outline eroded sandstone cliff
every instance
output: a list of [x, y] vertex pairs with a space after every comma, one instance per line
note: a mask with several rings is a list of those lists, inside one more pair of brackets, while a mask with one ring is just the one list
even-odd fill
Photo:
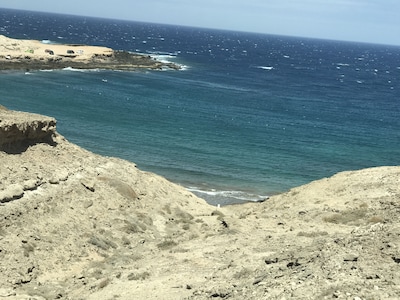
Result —
[[0, 107], [0, 151], [11, 152], [21, 152], [31, 145], [39, 143], [55, 143], [54, 139], [56, 135], [56, 120], [52, 118], [30, 113], [26, 113], [8, 110], [4, 107]]

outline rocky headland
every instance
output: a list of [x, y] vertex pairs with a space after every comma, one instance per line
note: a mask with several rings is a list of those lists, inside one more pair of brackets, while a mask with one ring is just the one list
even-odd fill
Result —
[[214, 208], [181, 187], [157, 175], [139, 170], [133, 163], [116, 158], [99, 156], [70, 143], [56, 131], [56, 120], [45, 116], [8, 110], [0, 106], [0, 299], [276, 299], [398, 299], [400, 295], [400, 167], [383, 167], [340, 173], [330, 178], [325, 178], [272, 197], [263, 203], [251, 203]]
[[25, 71], [36, 70], [65, 69], [63, 68], [88, 69], [101, 69], [124, 70], [128, 71], [142, 69], [149, 69], [156, 70], [168, 68], [179, 70], [180, 66], [173, 63], [163, 62], [156, 60], [150, 56], [123, 51], [119, 51], [104, 47], [69, 44], [48, 44], [34, 40], [23, 40], [8, 38], [0, 34], [0, 71], [15, 70], [21, 70]]

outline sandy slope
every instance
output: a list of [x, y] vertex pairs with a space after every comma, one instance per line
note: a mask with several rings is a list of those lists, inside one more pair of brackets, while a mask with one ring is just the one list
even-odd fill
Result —
[[[156, 175], [138, 170], [132, 163], [119, 159], [99, 156], [73, 145], [56, 133], [54, 119], [32, 114], [24, 114], [0, 109], [0, 239], [0, 299], [259, 299], [398, 299], [400, 295], [400, 231], [399, 224], [400, 202], [400, 167], [383, 167], [343, 173], [296, 188], [284, 194], [272, 197], [267, 202], [229, 206], [218, 209], [207, 204], [184, 189]], [[22, 143], [20, 136], [30, 136]]]

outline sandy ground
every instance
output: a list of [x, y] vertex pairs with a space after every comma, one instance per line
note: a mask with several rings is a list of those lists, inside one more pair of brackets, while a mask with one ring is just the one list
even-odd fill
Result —
[[29, 70], [52, 69], [58, 69], [70, 67], [85, 69], [94, 69], [98, 68], [102, 69], [131, 70], [144, 68], [149, 69], [160, 69], [165, 68], [180, 69], [180, 66], [172, 63], [166, 63], [155, 60], [149, 56], [130, 53], [122, 51], [116, 51], [110, 48], [104, 47], [80, 45], [47, 44], [40, 41], [32, 40], [22, 40], [9, 38], [0, 34], [0, 70]]
[[55, 131], [55, 119], [46, 117], [0, 109], [0, 299], [354, 299], [400, 299], [400, 167], [383, 167], [340, 173], [330, 178], [325, 178], [272, 197], [263, 203], [251, 203], [218, 208], [209, 205], [186, 190], [154, 174], [141, 171], [132, 163], [116, 158], [99, 156], [68, 142]]
[[[111, 56], [113, 53], [113, 49], [105, 47], [90, 46], [84, 45], [74, 45], [52, 44], [46, 44], [36, 40], [24, 40], [12, 39], [0, 34], [0, 56], [4, 59], [17, 59], [23, 57], [29, 57], [32, 59], [36, 59], [56, 57], [63, 57], [74, 58], [77, 60], [90, 60], [94, 55], [105, 56]], [[73, 53], [68, 53], [68, 51], [73, 51]]]

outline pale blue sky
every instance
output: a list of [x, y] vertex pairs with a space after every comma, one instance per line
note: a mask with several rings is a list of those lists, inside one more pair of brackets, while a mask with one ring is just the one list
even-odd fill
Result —
[[400, 0], [228, 0], [117, 0], [107, 1], [67, 0], [63, 1], [57, 0], [0, 0], [0, 7], [81, 15], [169, 24], [173, 24], [254, 32], [309, 37], [377, 43], [400, 45]]

